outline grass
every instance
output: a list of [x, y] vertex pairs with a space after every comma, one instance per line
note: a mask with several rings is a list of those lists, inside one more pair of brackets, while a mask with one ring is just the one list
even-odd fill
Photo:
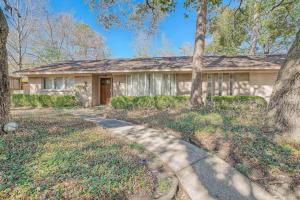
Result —
[[164, 129], [170, 129], [177, 132], [182, 138], [214, 153], [231, 164], [242, 173], [257, 182], [267, 187], [277, 182], [282, 182], [280, 177], [284, 176], [292, 191], [300, 184], [300, 143], [290, 143], [283, 141], [275, 141], [272, 133], [264, 131], [264, 112], [262, 109], [252, 108], [245, 111], [240, 107], [236, 109], [223, 109], [212, 107], [205, 107], [200, 109], [183, 109], [165, 110], [161, 111], [157, 110], [135, 110], [131, 111], [125, 110], [110, 110], [108, 117], [121, 119], [140, 124], [146, 124], [152, 127]]
[[20, 124], [21, 128], [14, 134], [8, 134], [0, 137], [0, 199], [95, 199], [126, 199], [133, 195], [141, 193], [151, 193], [154, 183], [152, 175], [144, 164], [143, 159], [140, 155], [144, 153], [144, 148], [134, 143], [128, 143], [112, 137], [109, 133], [89, 122], [84, 121], [71, 115], [70, 115], [51, 110], [46, 112], [26, 112], [22, 111], [14, 112], [12, 118]]

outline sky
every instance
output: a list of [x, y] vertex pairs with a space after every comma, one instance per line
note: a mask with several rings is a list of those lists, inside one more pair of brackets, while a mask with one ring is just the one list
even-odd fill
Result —
[[[134, 40], [134, 36], [133, 32], [123, 28], [114, 28], [107, 30], [104, 29], [103, 26], [96, 21], [97, 15], [94, 11], [91, 11], [89, 7], [84, 0], [49, 0], [50, 5], [53, 11], [58, 13], [61, 12], [69, 12], [73, 14], [76, 20], [83, 22], [90, 25], [93, 29], [100, 33], [105, 39], [107, 45], [111, 51], [111, 57], [116, 58], [129, 58], [134, 56], [132, 45]], [[191, 14], [189, 18], [184, 18], [184, 8], [179, 5], [175, 12], [168, 15], [160, 24], [159, 30], [156, 38], [160, 38], [160, 35], [165, 35], [168, 39], [171, 45], [171, 48], [176, 52], [182, 44], [188, 42], [193, 44], [194, 40], [195, 28], [195, 15]]]

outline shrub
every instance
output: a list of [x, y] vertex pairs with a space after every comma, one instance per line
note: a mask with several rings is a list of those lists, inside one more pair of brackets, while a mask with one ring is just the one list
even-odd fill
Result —
[[[187, 105], [189, 97], [187, 96], [119, 96], [117, 97], [113, 97], [111, 104], [113, 108], [120, 109], [157, 109], [174, 108], [179, 106], [183, 106]], [[209, 104], [218, 108], [227, 110], [232, 109], [249, 109], [254, 106], [255, 107], [266, 107], [267, 103], [265, 99], [261, 97], [257, 96], [215, 96], [209, 99]]]
[[112, 107], [118, 109], [157, 109], [174, 108], [180, 106], [186, 105], [188, 101], [189, 97], [187, 96], [133, 96], [119, 96], [117, 97], [113, 97], [111, 103]]
[[56, 95], [36, 94], [12, 94], [11, 98], [11, 102], [13, 107], [28, 107], [26, 106], [35, 107], [73, 107], [78, 105], [78, 104], [74, 96], [68, 95]]
[[263, 97], [257, 96], [214, 96], [209, 99], [208, 99], [211, 105], [212, 104], [218, 107], [218, 108], [227, 110], [230, 109], [236, 109], [234, 108], [242, 109], [246, 110], [252, 108], [250, 107], [262, 108], [267, 106], [267, 102], [266, 101]]

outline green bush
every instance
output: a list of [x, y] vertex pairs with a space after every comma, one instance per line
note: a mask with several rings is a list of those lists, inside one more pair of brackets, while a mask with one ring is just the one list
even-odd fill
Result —
[[[188, 104], [189, 96], [119, 96], [117, 97], [113, 97], [111, 103], [112, 107], [118, 109], [157, 109], [174, 108], [179, 106], [183, 106]], [[209, 104], [220, 109], [241, 109], [246, 110], [244, 109], [249, 109], [254, 106], [255, 107], [266, 107], [267, 103], [265, 99], [261, 97], [257, 96], [214, 96], [209, 99]]]
[[180, 106], [186, 105], [188, 101], [189, 97], [187, 96], [133, 96], [119, 96], [117, 97], [113, 97], [111, 103], [112, 107], [118, 109], [155, 109], [174, 108]]
[[68, 95], [56, 95], [36, 94], [12, 94], [11, 98], [11, 102], [13, 107], [29, 107], [27, 106], [34, 107], [71, 107], [78, 106], [78, 104], [74, 96]]
[[267, 102], [266, 101], [263, 97], [257, 96], [214, 96], [208, 99], [211, 105], [212, 104], [220, 108], [221, 109], [232, 109], [236, 108], [241, 109], [250, 109], [251, 107], [252, 106], [262, 108], [267, 106]]

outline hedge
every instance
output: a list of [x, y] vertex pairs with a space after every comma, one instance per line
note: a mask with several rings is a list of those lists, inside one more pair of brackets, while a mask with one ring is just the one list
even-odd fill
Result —
[[74, 96], [68, 95], [56, 95], [36, 94], [12, 94], [11, 97], [11, 102], [13, 107], [63, 107], [73, 107], [78, 106], [78, 102], [76, 100]]
[[116, 97], [113, 97], [111, 103], [112, 107], [116, 109], [155, 109], [174, 108], [180, 106], [186, 105], [188, 102], [189, 97], [187, 96], [120, 96]]
[[266, 101], [263, 97], [257, 96], [214, 96], [208, 99], [210, 103], [222, 109], [232, 109], [236, 108], [241, 109], [249, 109], [252, 107], [257, 107], [262, 108], [267, 106], [267, 102]]
[[[174, 108], [180, 106], [185, 106], [188, 104], [189, 96], [119, 96], [117, 97], [113, 97], [111, 103], [112, 107], [116, 109], [155, 109]], [[209, 98], [208, 104], [217, 107], [221, 109], [233, 109], [237, 108], [242, 109], [248, 109], [252, 106], [259, 107], [264, 107], [268, 104], [264, 98], [257, 96], [214, 96]]]

